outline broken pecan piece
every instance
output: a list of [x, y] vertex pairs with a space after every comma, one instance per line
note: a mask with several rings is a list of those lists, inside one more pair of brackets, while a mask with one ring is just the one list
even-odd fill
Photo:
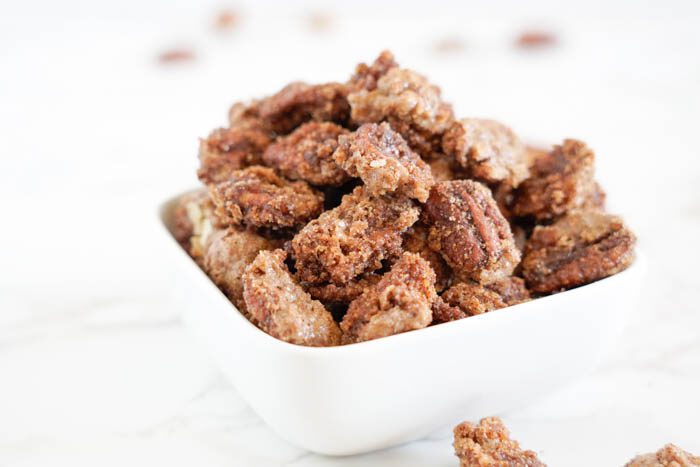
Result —
[[634, 259], [635, 236], [618, 217], [595, 210], [573, 211], [550, 226], [536, 226], [526, 245], [522, 264], [524, 276], [530, 290], [539, 293], [551, 293], [590, 283], [617, 273], [627, 268]]
[[424, 208], [423, 214], [425, 221], [430, 227], [429, 241], [432, 249], [439, 251], [458, 276], [464, 280], [472, 279], [481, 283], [493, 282], [511, 275], [520, 260], [520, 253], [515, 246], [509, 224], [504, 218], [487, 187], [471, 180], [444, 181], [435, 185]]
[[338, 145], [338, 137], [350, 132], [339, 125], [329, 122], [309, 122], [302, 125], [286, 137], [281, 137], [267, 148], [262, 157], [266, 165], [276, 168], [286, 177], [293, 180], [304, 180], [314, 185], [321, 186], [340, 186], [350, 178], [346, 172], [334, 161], [332, 156]]
[[457, 121], [453, 123], [443, 136], [442, 147], [446, 154], [453, 156], [458, 164], [465, 169], [475, 178], [486, 183], [504, 183], [513, 188], [517, 187], [529, 174], [524, 145], [511, 129], [496, 121], [492, 120], [471, 118]]
[[376, 89], [378, 80], [387, 73], [390, 69], [399, 67], [390, 51], [384, 50], [380, 54], [370, 66], [362, 62], [356, 66], [355, 73], [351, 78], [348, 83], [352, 88], [357, 90], [362, 89], [369, 91]]
[[280, 229], [297, 227], [318, 216], [323, 208], [323, 195], [302, 181], [291, 182], [276, 175], [272, 169], [259, 166], [252, 166], [245, 169], [233, 172], [228, 180], [212, 186], [210, 192], [216, 207], [217, 216], [230, 225], [239, 225], [243, 224], [257, 228]]
[[596, 193], [596, 186], [593, 178], [594, 174], [594, 152], [582, 142], [576, 140], [566, 139], [562, 145], [558, 145], [544, 157], [536, 158], [531, 169], [531, 177], [523, 182], [518, 188], [512, 210], [516, 216], [531, 216], [540, 221], [550, 220], [560, 216], [573, 209], [584, 207]]
[[352, 134], [339, 136], [338, 147], [333, 156], [336, 163], [352, 176], [361, 178], [371, 196], [395, 192], [425, 203], [434, 182], [429, 166], [415, 153], [411, 150], [400, 134], [396, 133], [386, 122], [381, 124], [363, 124]]

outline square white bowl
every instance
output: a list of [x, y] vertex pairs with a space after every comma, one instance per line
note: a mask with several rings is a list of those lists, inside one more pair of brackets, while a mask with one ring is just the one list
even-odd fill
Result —
[[339, 347], [316, 348], [293, 345], [269, 336], [249, 322], [229, 301], [171, 236], [172, 214], [178, 196], [164, 203], [160, 209], [160, 218], [172, 245], [172, 258], [185, 321], [206, 345], [222, 371], [247, 402], [270, 427], [291, 443], [314, 452], [330, 455], [350, 455], [383, 448], [423, 437], [438, 429], [463, 420], [473, 420], [510, 410], [586, 374], [594, 368], [621, 332], [626, 314], [636, 307], [645, 267], [639, 253], [634, 265], [619, 274], [579, 288], [477, 316], [371, 341]]

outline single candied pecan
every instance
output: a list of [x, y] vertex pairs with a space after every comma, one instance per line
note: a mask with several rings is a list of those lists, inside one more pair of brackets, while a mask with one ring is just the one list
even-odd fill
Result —
[[200, 140], [200, 147], [199, 151], [200, 167], [197, 173], [200, 180], [206, 184], [217, 183], [229, 179], [233, 171], [239, 170], [251, 165], [260, 164], [263, 152], [272, 140], [265, 131], [255, 128], [235, 127], [215, 129], [206, 139]]
[[311, 120], [316, 121], [330, 121], [345, 125], [349, 117], [350, 109], [347, 99], [348, 88], [345, 84], [331, 83], [312, 85], [300, 82], [295, 82], [286, 86], [277, 93], [261, 101], [259, 108], [259, 115], [273, 131], [279, 134], [287, 134], [303, 123]]
[[362, 62], [356, 66], [355, 73], [350, 79], [348, 84], [354, 89], [363, 89], [369, 91], [376, 89], [378, 80], [387, 73], [390, 69], [399, 67], [390, 51], [384, 50], [380, 54], [370, 66]]
[[216, 213], [222, 220], [230, 225], [245, 225], [258, 228], [279, 229], [299, 227], [319, 215], [323, 208], [323, 194], [309, 187], [304, 181], [291, 182], [276, 175], [272, 169], [259, 166], [252, 166], [245, 169], [232, 172], [230, 179], [212, 186], [210, 192], [216, 207]]
[[544, 463], [539, 460], [535, 452], [522, 449], [517, 441], [510, 439], [510, 434], [500, 418], [496, 417], [489, 417], [480, 420], [478, 426], [465, 421], [454, 428], [454, 442], [455, 454], [460, 460], [460, 467], [477, 467], [481, 466], [502, 467], [545, 467]]
[[243, 281], [242, 277], [246, 266], [254, 260], [260, 250], [273, 250], [281, 246], [282, 240], [268, 239], [251, 231], [239, 229], [231, 228], [215, 230], [209, 237], [205, 246], [202, 264], [203, 269], [211, 279], [234, 304], [239, 310], [245, 314], [245, 303], [243, 297]]
[[618, 217], [595, 210], [583, 210], [569, 213], [550, 226], [537, 226], [526, 244], [522, 262], [523, 274], [530, 290], [539, 293], [551, 293], [590, 283], [617, 273], [627, 268], [634, 259], [635, 236]]
[[340, 325], [343, 332], [343, 341], [347, 343], [358, 342], [384, 337], [428, 326], [432, 319], [432, 304], [437, 296], [434, 287], [435, 277], [429, 263], [416, 254], [405, 252], [401, 257], [381, 279], [378, 283], [368, 288], [356, 299], [351, 303]]
[[432, 324], [439, 324], [466, 318], [467, 316], [460, 308], [451, 305], [444, 301], [442, 297], [439, 295], [433, 303], [432, 307], [433, 319]]
[[700, 456], [696, 456], [674, 445], [669, 443], [655, 453], [651, 453], [640, 455], [626, 463], [624, 467], [700, 467]]
[[464, 317], [476, 315], [524, 302], [530, 300], [530, 295], [522, 278], [509, 277], [483, 286], [475, 282], [464, 282], [456, 284], [445, 291], [441, 297], [449, 306], [456, 307], [464, 313]]
[[397, 255], [401, 248], [403, 233], [419, 218], [419, 211], [409, 199], [387, 195], [376, 197], [369, 197], [364, 186], [359, 186], [351, 194], [344, 196], [339, 206], [323, 213], [316, 219], [308, 223], [292, 240], [293, 255], [296, 261], [297, 273], [301, 281], [316, 284], [330, 282], [341, 285], [364, 273], [374, 271], [382, 267], [382, 260]]
[[365, 289], [375, 284], [381, 279], [380, 275], [373, 273], [368, 273], [339, 285], [331, 283], [318, 285], [310, 285], [305, 288], [314, 299], [321, 301], [325, 305], [337, 305], [342, 304], [346, 305], [362, 294]]
[[531, 216], [540, 221], [549, 220], [556, 218], [575, 208], [585, 207], [592, 197], [596, 197], [596, 186], [593, 179], [594, 173], [594, 152], [582, 142], [576, 140], [566, 139], [562, 145], [558, 145], [544, 157], [536, 158], [530, 170], [531, 176], [518, 187], [512, 211], [517, 216]]
[[363, 124], [353, 133], [338, 137], [338, 148], [332, 156], [336, 163], [352, 176], [361, 178], [370, 195], [380, 195], [393, 192], [425, 202], [434, 182], [428, 165], [415, 153], [409, 147], [400, 134], [394, 132], [386, 122], [381, 124]]
[[470, 180], [443, 181], [435, 185], [424, 208], [423, 215], [426, 223], [430, 226], [429, 241], [432, 249], [440, 252], [457, 276], [465, 280], [472, 279], [482, 283], [494, 282], [512, 274], [513, 270], [520, 260], [520, 254], [514, 244], [514, 240], [508, 223], [502, 215], [488, 188], [480, 183]]
[[413, 149], [425, 158], [432, 158], [441, 151], [441, 136], [454, 119], [452, 108], [441, 100], [439, 88], [429, 83], [426, 78], [410, 70], [396, 68], [392, 68], [378, 80], [376, 89], [370, 91], [363, 89], [352, 92], [348, 96], [351, 108], [351, 119], [357, 124], [387, 121], [395, 131], [399, 132]]
[[458, 164], [469, 172], [472, 177], [487, 183], [504, 183], [513, 188], [517, 187], [529, 175], [524, 145], [511, 129], [500, 123], [492, 120], [471, 118], [455, 121], [445, 133], [443, 137], [442, 146], [446, 154], [453, 156]]
[[276, 142], [269, 146], [262, 156], [263, 160], [267, 165], [275, 168], [287, 178], [295, 180], [304, 180], [314, 185], [321, 186], [340, 186], [349, 179], [348, 174], [334, 161], [332, 156], [338, 145], [338, 137], [350, 132], [337, 124], [326, 122], [309, 122], [302, 125], [287, 136], [278, 138]]
[[210, 235], [217, 229], [223, 227], [215, 214], [215, 209], [209, 194], [205, 189], [186, 194], [179, 199], [173, 213], [172, 234], [194, 260], [199, 262], [205, 251], [205, 246]]
[[295, 344], [310, 346], [332, 346], [340, 344], [341, 332], [329, 311], [319, 302], [311, 298], [292, 277], [284, 262], [286, 254], [282, 249], [272, 251], [260, 251], [251, 264], [247, 267], [243, 276], [243, 293], [249, 319], [254, 324], [273, 337]]
[[435, 287], [438, 293], [449, 287], [452, 279], [452, 271], [441, 255], [437, 252], [431, 249], [429, 245], [429, 228], [422, 223], [417, 222], [405, 233], [403, 243], [403, 250], [418, 254], [424, 259], [429, 262], [435, 274], [436, 278]]

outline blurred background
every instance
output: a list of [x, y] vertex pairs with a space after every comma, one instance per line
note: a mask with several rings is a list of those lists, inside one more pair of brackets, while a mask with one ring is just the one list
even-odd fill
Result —
[[[392, 50], [402, 66], [416, 69], [440, 86], [460, 117], [493, 117], [511, 126], [526, 141], [550, 145], [570, 136], [586, 141], [597, 153], [597, 176], [608, 193], [610, 210], [623, 215], [640, 235], [640, 249], [651, 265], [641, 307], [609, 362], [599, 372], [539, 404], [506, 417], [517, 437], [553, 465], [619, 465], [637, 452], [655, 450], [669, 440], [699, 452], [696, 421], [700, 418], [700, 317], [697, 303], [700, 226], [700, 155], [697, 148], [700, 106], [700, 3], [692, 1], [481, 2], [277, 1], [65, 1], [0, 2], [0, 195], [2, 210], [0, 245], [0, 465], [238, 465], [454, 465], [448, 432], [418, 443], [356, 459], [330, 460], [303, 453], [270, 433], [218, 373], [178, 320], [178, 305], [171, 297], [167, 242], [155, 216], [162, 200], [196, 185], [198, 138], [225, 124], [228, 107], [235, 101], [271, 94], [292, 80], [345, 81], [359, 61], [372, 61], [383, 48]], [[571, 462], [572, 449], [581, 456]]]

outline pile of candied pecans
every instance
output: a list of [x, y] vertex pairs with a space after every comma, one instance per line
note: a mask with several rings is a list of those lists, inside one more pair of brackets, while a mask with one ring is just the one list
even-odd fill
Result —
[[391, 53], [383, 52], [371, 65], [359, 64], [349, 82], [320, 84], [292, 83], [270, 97], [234, 105], [229, 112], [229, 127], [217, 129], [201, 142], [199, 177], [208, 189], [184, 196], [175, 210], [174, 236], [246, 317], [266, 333], [291, 343], [312, 346], [329, 346], [365, 341], [480, 314], [596, 281], [625, 269], [633, 262], [635, 237], [619, 218], [603, 211], [605, 194], [594, 179], [594, 152], [582, 142], [568, 139], [548, 151], [527, 146], [507, 127], [492, 120], [455, 118], [451, 106], [442, 100], [440, 90], [417, 72], [399, 67]]

